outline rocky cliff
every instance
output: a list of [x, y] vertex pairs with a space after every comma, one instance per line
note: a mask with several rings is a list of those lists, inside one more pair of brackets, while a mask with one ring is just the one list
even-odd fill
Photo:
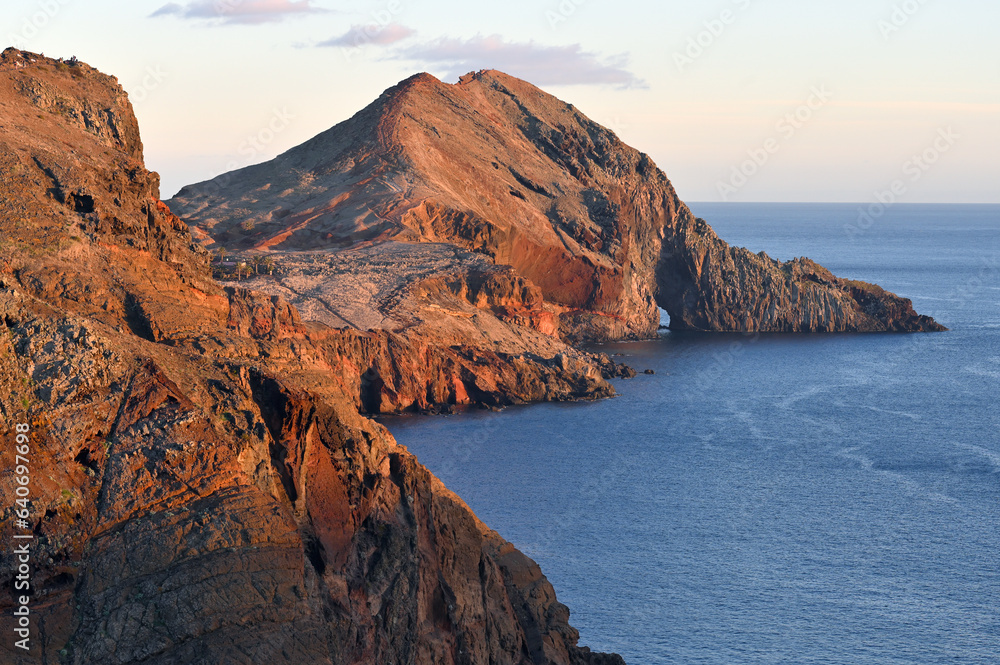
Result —
[[[672, 328], [723, 331], [907, 331], [943, 329], [931, 319], [916, 315], [908, 301], [870, 285], [839, 279], [808, 260], [782, 263], [725, 244], [681, 202], [667, 178], [647, 156], [623, 144], [614, 133], [589, 120], [580, 111], [525, 82], [495, 71], [480, 71], [450, 86], [424, 73], [391, 88], [359, 114], [273, 160], [182, 189], [169, 205], [214, 246], [262, 252], [321, 250], [330, 253], [367, 244], [440, 243], [479, 254], [497, 265], [508, 266], [542, 296], [535, 310], [550, 312], [557, 336], [568, 341], [648, 338], [657, 330], [660, 306], [669, 313]], [[287, 282], [282, 292], [307, 302], [316, 298]]]
[[[206, 252], [193, 243], [188, 228], [159, 199], [156, 176], [145, 169], [136, 121], [117, 81], [84, 65], [8, 49], [0, 58], [0, 415], [6, 424], [29, 423], [31, 512], [27, 531], [16, 523], [10, 501], [1, 508], [0, 535], [10, 544], [14, 533], [32, 533], [32, 653], [26, 657], [7, 640], [0, 643], [0, 662], [93, 664], [325, 663], [614, 664], [622, 659], [581, 649], [563, 606], [536, 565], [484, 525], [380, 426], [357, 413], [447, 404], [597, 396], [610, 391], [599, 367], [605, 360], [573, 352], [556, 338], [538, 290], [506, 269], [460, 255], [461, 270], [404, 279], [421, 311], [402, 308], [386, 327], [364, 329], [305, 321], [287, 301], [212, 281]], [[435, 344], [435, 322], [468, 319], [494, 324], [500, 345]], [[520, 333], [559, 352], [551, 356], [506, 353]], [[14, 458], [6, 453], [0, 463], [0, 495], [15, 496]], [[9, 547], [0, 554], [0, 581], [10, 589], [16, 566]], [[0, 612], [10, 620], [12, 597], [2, 596]], [[423, 336], [407, 335], [407, 321], [424, 329]]]
[[671, 328], [677, 330], [762, 332], [921, 332], [942, 331], [946, 329], [928, 316], [918, 315], [913, 309], [911, 301], [888, 292], [876, 285], [836, 277], [825, 268], [806, 258], [783, 262], [742, 248], [732, 247], [721, 240], [703, 219], [696, 218], [684, 207], [665, 232], [656, 276], [659, 302], [670, 305]]

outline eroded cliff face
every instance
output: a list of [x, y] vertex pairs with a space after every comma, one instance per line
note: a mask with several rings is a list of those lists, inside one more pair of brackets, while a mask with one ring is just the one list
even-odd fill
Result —
[[[521, 358], [460, 347], [444, 350], [387, 330], [339, 330], [306, 321], [285, 300], [212, 282], [205, 253], [158, 197], [155, 175], [144, 170], [135, 120], [118, 83], [88, 67], [7, 49], [0, 67], [0, 418], [31, 425], [32, 626], [35, 649], [27, 658], [4, 641], [0, 661], [15, 663], [467, 663], [558, 664], [621, 663], [621, 659], [580, 649], [564, 608], [537, 566], [483, 524], [379, 425], [358, 415], [360, 409], [518, 399], [514, 377], [538, 373], [534, 389], [520, 388], [525, 400], [599, 394], [608, 386], [589, 357]], [[484, 273], [481, 281], [420, 282], [444, 302], [530, 319], [536, 301], [530, 288], [506, 288], [510, 281]], [[14, 496], [13, 456], [0, 461], [0, 494]], [[9, 547], [0, 554], [0, 581], [9, 588], [15, 565]], [[3, 507], [0, 533], [8, 543], [17, 528], [10, 505]], [[11, 617], [10, 596], [3, 596], [0, 613]]]
[[696, 218], [685, 206], [670, 227], [665, 230], [657, 272], [658, 300], [671, 316], [671, 328], [677, 330], [762, 332], [918, 332], [941, 331], [946, 329], [928, 316], [917, 315], [909, 301], [872, 284], [838, 278], [821, 266], [806, 258], [783, 262], [768, 257], [765, 253], [755, 254], [744, 248], [731, 247], [719, 238], [705, 220]]
[[271, 161], [183, 189], [170, 205], [207, 237], [231, 249], [284, 250], [320, 249], [333, 250], [378, 241], [444, 243], [484, 255], [497, 265], [508, 265], [540, 292], [556, 318], [560, 337], [570, 341], [651, 337], [659, 325], [653, 272], [659, 253], [658, 231], [672, 218], [680, 204], [671, 185], [649, 159], [569, 105], [516, 78], [492, 71], [466, 76], [456, 85], [447, 85], [426, 74], [415, 76], [386, 91], [377, 101], [351, 119]]
[[[331, 255], [361, 246], [392, 247], [401, 243], [442, 244], [475, 252], [498, 266], [509, 266], [543, 297], [539, 308], [554, 316], [555, 334], [569, 342], [653, 337], [659, 324], [658, 304], [670, 314], [672, 328], [720, 331], [906, 331], [942, 329], [938, 324], [913, 312], [910, 302], [872, 286], [838, 279], [809, 261], [783, 264], [725, 244], [681, 202], [666, 176], [651, 161], [573, 107], [525, 82], [495, 71], [480, 71], [450, 86], [424, 73], [390, 89], [354, 117], [269, 162], [186, 187], [169, 203], [211, 246], [268, 253], [282, 261], [286, 251], [322, 250]], [[282, 284], [307, 310], [313, 297], [293, 285]], [[403, 264], [391, 262], [395, 251], [385, 251], [390, 271], [399, 273]], [[277, 293], [277, 287], [265, 282], [254, 286]]]

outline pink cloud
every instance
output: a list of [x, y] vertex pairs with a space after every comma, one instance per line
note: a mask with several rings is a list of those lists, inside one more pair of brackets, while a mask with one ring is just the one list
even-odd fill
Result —
[[313, 6], [314, 0], [196, 0], [183, 4], [172, 2], [161, 7], [152, 14], [153, 17], [172, 15], [187, 19], [202, 19], [227, 24], [256, 24], [280, 21], [290, 16], [327, 12], [328, 10]]
[[372, 25], [354, 25], [345, 34], [317, 44], [321, 47], [358, 47], [370, 44], [385, 46], [397, 43], [415, 34], [416, 30], [397, 24], [391, 24], [383, 26], [375, 24]]
[[395, 59], [412, 60], [431, 68], [445, 80], [453, 80], [468, 72], [483, 69], [496, 69], [529, 81], [537, 85], [611, 85], [621, 88], [644, 88], [647, 84], [627, 69], [628, 58], [625, 54], [602, 58], [598, 54], [584, 50], [580, 44], [564, 46], [547, 46], [533, 42], [511, 42], [498, 35], [484, 36], [478, 35], [469, 39], [441, 38], [402, 49], [391, 56]]

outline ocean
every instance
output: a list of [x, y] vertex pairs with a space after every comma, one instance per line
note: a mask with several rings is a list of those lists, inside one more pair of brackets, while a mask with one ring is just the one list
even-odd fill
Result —
[[840, 276], [874, 282], [913, 301], [918, 312], [933, 316], [952, 331], [935, 334], [768, 335], [664, 333], [655, 341], [601, 345], [599, 349], [649, 375], [614, 382], [620, 397], [599, 402], [518, 407], [499, 413], [474, 411], [452, 416], [383, 419], [394, 435], [492, 527], [540, 564], [581, 633], [581, 645], [622, 654], [629, 665], [990, 664], [1000, 663], [1000, 253], [1000, 206], [896, 205], [859, 225], [859, 204], [693, 204], [726, 241], [782, 259], [808, 255]]

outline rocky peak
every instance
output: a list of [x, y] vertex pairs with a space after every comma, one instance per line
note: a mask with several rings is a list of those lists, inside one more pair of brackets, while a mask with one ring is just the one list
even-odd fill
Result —
[[104, 74], [75, 58], [55, 59], [9, 47], [0, 56], [0, 71], [16, 73], [12, 78], [17, 90], [36, 108], [59, 116], [62, 124], [78, 127], [98, 138], [107, 146], [117, 148], [140, 162], [143, 157], [143, 149], [136, 120], [126, 93], [115, 78]]
[[498, 264], [510, 265], [541, 289], [547, 301], [559, 310], [565, 338], [647, 337], [655, 332], [658, 317], [653, 295], [652, 266], [656, 263], [658, 232], [679, 204], [673, 190], [648, 159], [570, 106], [527, 83], [493, 70], [465, 76], [459, 84], [449, 85], [423, 73], [394, 86], [356, 116], [269, 162], [183, 189], [170, 203], [195, 227], [225, 247], [268, 250], [335, 249], [369, 241], [444, 242], [487, 255]]
[[[9, 48], [0, 55], [0, 210], [8, 226], [4, 241], [53, 252], [52, 257], [106, 252], [108, 246], [145, 252], [165, 261], [186, 275], [208, 274], [203, 250], [192, 245], [190, 231], [159, 199], [159, 176], [145, 169], [138, 124], [127, 96], [116, 80], [75, 59], [63, 60]], [[28, 257], [22, 254], [15, 257], [15, 263], [24, 262]]]
[[509, 265], [540, 290], [548, 307], [558, 316], [558, 334], [570, 341], [651, 337], [659, 326], [659, 306], [668, 311], [677, 329], [804, 331], [937, 329], [936, 323], [913, 312], [908, 302], [891, 294], [859, 290], [842, 281], [802, 279], [802, 273], [725, 244], [681, 202], [669, 181], [650, 159], [571, 106], [524, 81], [493, 69], [466, 74], [453, 86], [421, 73], [395, 85], [357, 115], [271, 161], [183, 189], [170, 203], [205, 239], [228, 248], [262, 251], [317, 250], [337, 251], [371, 242], [445, 243], [485, 255], [497, 265]]

